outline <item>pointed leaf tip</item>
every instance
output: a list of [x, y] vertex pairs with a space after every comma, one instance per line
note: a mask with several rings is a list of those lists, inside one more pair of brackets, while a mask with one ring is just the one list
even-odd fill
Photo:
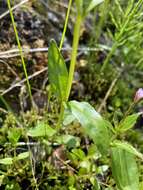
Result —
[[56, 42], [53, 40], [51, 40], [50, 45], [48, 52], [48, 71], [49, 79], [52, 89], [55, 94], [60, 100], [64, 100], [67, 86], [68, 77], [68, 73], [64, 59], [57, 46]]

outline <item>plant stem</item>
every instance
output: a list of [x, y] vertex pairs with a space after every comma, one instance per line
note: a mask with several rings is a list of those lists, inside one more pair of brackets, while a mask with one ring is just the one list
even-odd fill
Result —
[[65, 100], [61, 102], [60, 113], [57, 125], [57, 129], [59, 129], [62, 121], [63, 119], [64, 111], [64, 107], [63, 103], [65, 102], [65, 104], [68, 100], [70, 94], [73, 78], [75, 67], [76, 60], [77, 54], [78, 44], [79, 44], [80, 28], [82, 20], [82, 17], [79, 12], [77, 15], [77, 17], [74, 28], [73, 40], [72, 51], [70, 66], [68, 80], [66, 92]]
[[105, 22], [107, 18], [107, 14], [109, 10], [109, 0], [105, 0], [107, 1], [104, 1], [103, 5], [101, 7], [99, 15], [100, 13], [101, 15], [101, 17], [97, 26], [95, 26], [96, 28], [96, 33], [95, 42], [97, 43], [101, 34], [102, 29]]
[[111, 58], [118, 46], [118, 44], [119, 43], [115, 42], [112, 47], [104, 62], [101, 68], [101, 73], [103, 73], [109, 62]]
[[64, 41], [65, 35], [67, 28], [69, 16], [72, 2], [72, 0], [69, 0], [68, 8], [65, 21], [64, 27], [61, 39], [59, 48], [60, 52]]
[[[7, 0], [7, 4], [9, 9], [11, 19], [15, 34], [16, 39], [18, 46], [18, 47], [20, 54], [23, 67], [24, 72], [26, 79], [29, 93], [30, 99], [33, 107], [33, 100], [31, 91], [31, 87], [29, 82], [28, 77], [26, 66], [24, 59], [24, 58], [23, 54], [22, 49], [19, 38], [18, 33], [15, 22], [11, 6], [10, 1], [11, 0]], [[32, 172], [34, 184], [35, 185], [35, 189], [38, 190], [37, 179], [36, 181], [35, 174], [33, 166], [31, 153], [29, 144], [28, 146], [28, 148], [30, 155], [30, 160]], [[27, 135], [25, 135], [25, 136], [27, 140], [28, 143], [29, 141], [29, 139]]]
[[16, 39], [18, 46], [19, 51], [21, 58], [22, 63], [24, 72], [26, 78], [28, 90], [30, 98], [32, 104], [33, 106], [33, 100], [32, 96], [31, 87], [28, 79], [28, 75], [25, 62], [24, 59], [23, 53], [21, 45], [19, 38], [18, 33], [16, 26], [16, 25], [13, 14], [10, 2], [10, 0], [7, 0], [7, 3], [9, 10], [12, 23], [15, 34]]
[[74, 28], [74, 34], [73, 39], [72, 52], [70, 65], [69, 74], [67, 87], [66, 92], [65, 102], [67, 102], [69, 98], [70, 93], [73, 79], [75, 67], [77, 52], [79, 41], [80, 32], [80, 28], [82, 20], [82, 17], [80, 13], [79, 14], [78, 12], [77, 17]]
[[[130, 21], [131, 21], [138, 10], [143, 1], [143, 0], [139, 0], [136, 4], [134, 8], [132, 10], [132, 6], [129, 6], [129, 11], [127, 6], [127, 12], [126, 10], [127, 14], [126, 17], [125, 17], [121, 28], [119, 32], [115, 37], [115, 41], [111, 49], [111, 50], [107, 56], [101, 68], [101, 73], [103, 73], [107, 66], [112, 56], [115, 52], [118, 46], [120, 46], [120, 41], [122, 37], [123, 36], [126, 29]], [[131, 14], [130, 12], [131, 10]]]
[[62, 101], [60, 108], [60, 112], [57, 124], [57, 128], [56, 126], [57, 130], [60, 129], [63, 118], [64, 114], [64, 106]]
[[[65, 35], [67, 28], [69, 16], [72, 2], [72, 0], [69, 0], [68, 8], [65, 21], [64, 27], [61, 40], [60, 43], [59, 50], [60, 52], [64, 41]], [[62, 100], [60, 108], [60, 112], [57, 125], [57, 129], [59, 129], [63, 118], [64, 113], [64, 109], [63, 100]]]
[[129, 107], [127, 111], [125, 112], [123, 120], [130, 114], [133, 109], [135, 105], [135, 102], [133, 102]]

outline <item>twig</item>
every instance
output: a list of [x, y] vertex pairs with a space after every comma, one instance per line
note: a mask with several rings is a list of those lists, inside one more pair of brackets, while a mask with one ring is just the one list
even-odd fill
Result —
[[2, 60], [0, 60], [1, 63], [4, 63], [11, 72], [12, 74], [18, 78], [19, 78], [16, 72], [12, 69], [8, 63]]
[[[19, 142], [15, 144], [17, 145], [15, 146], [29, 146], [27, 145], [32, 146], [36, 146], [40, 145], [40, 142]], [[6, 146], [11, 145], [13, 144], [11, 143], [5, 143], [4, 145]]]
[[[83, 48], [85, 47], [78, 48], [78, 51], [86, 52], [103, 51], [105, 50], [108, 51], [110, 50], [110, 47], [105, 46], [101, 44], [100, 44], [96, 47], [87, 47]], [[13, 49], [5, 51], [2, 52], [1, 50], [0, 55], [1, 60], [3, 58], [8, 58], [20, 56], [19, 51], [18, 49]], [[45, 48], [32, 48], [34, 49], [23, 48], [22, 51], [24, 54], [32, 53], [41, 52], [48, 52], [48, 47], [43, 47]], [[68, 47], [64, 48], [62, 48], [62, 51], [70, 51], [73, 49], [70, 47], [66, 48]]]
[[107, 99], [108, 99], [114, 87], [121, 75], [122, 71], [121, 71], [112, 82], [103, 100], [102, 101], [102, 102], [99, 107], [97, 111], [100, 113], [102, 109], [102, 108], [106, 106]]
[[[11, 8], [13, 9], [11, 9], [12, 11], [16, 9], [25, 3], [29, 1], [30, 0], [24, 0], [22, 1], [18, 4]], [[4, 17], [10, 13], [10, 11], [8, 9], [7, 11], [0, 15], [0, 20]]]
[[[24, 83], [26, 82], [26, 78], [24, 78], [24, 79], [11, 86], [7, 89], [1, 93], [0, 92], [0, 96], [2, 96], [6, 94], [15, 88], [20, 86]], [[29, 76], [28, 75], [28, 80], [29, 80], [35, 77], [44, 72], [48, 70], [48, 67], [45, 67], [41, 70], [36, 72]], [[84, 53], [80, 52], [79, 52], [78, 56], [82, 55]], [[64, 61], [68, 62], [70, 59], [71, 58], [68, 58]]]
[[[24, 79], [19, 82], [18, 82], [15, 84], [11, 86], [0, 94], [2, 96], [6, 94], [10, 91], [16, 87], [18, 87], [22, 85], [22, 84], [26, 82], [26, 78], [24, 78]], [[47, 71], [47, 67], [43, 68], [42, 70], [38, 71], [33, 74], [29, 76], [28, 75], [28, 80], [29, 80], [44, 72]]]

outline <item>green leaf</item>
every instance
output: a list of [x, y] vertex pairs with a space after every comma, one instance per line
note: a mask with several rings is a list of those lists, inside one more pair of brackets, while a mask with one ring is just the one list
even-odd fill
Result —
[[11, 143], [16, 144], [18, 141], [22, 133], [21, 128], [10, 128], [8, 131], [8, 138]]
[[17, 183], [15, 179], [11, 180], [8, 179], [4, 189], [7, 190], [21, 190], [22, 189], [19, 184], [18, 181]]
[[31, 128], [29, 129], [27, 134], [29, 135], [27, 136], [36, 137], [42, 137], [46, 136], [50, 137], [54, 135], [56, 132], [53, 128], [51, 128], [48, 124], [43, 121], [39, 122], [35, 128]]
[[101, 190], [98, 179], [97, 179], [93, 176], [91, 176], [90, 179], [90, 181], [94, 188], [93, 189], [97, 190]]
[[91, 0], [86, 10], [86, 14], [87, 14], [99, 4], [103, 2], [105, 0]]
[[65, 106], [64, 116], [63, 125], [65, 125], [65, 126], [70, 124], [77, 118], [73, 117], [75, 116], [71, 114], [73, 113], [69, 112], [71, 111], [67, 109], [66, 108]]
[[70, 101], [68, 104], [68, 107], [71, 112], [74, 116], [84, 128], [85, 132], [95, 143], [98, 149], [102, 154], [106, 154], [108, 151], [109, 146], [110, 142], [110, 137], [108, 128], [109, 124], [109, 123], [104, 120], [100, 115], [100, 114], [96, 112], [94, 108], [89, 104], [85, 102]]
[[138, 153], [138, 150], [137, 150], [130, 144], [126, 142], [123, 142], [116, 140], [112, 143], [112, 146], [117, 147], [121, 149], [125, 150], [133, 154], [143, 160], [143, 153], [142, 155], [139, 151]]
[[0, 164], [7, 165], [11, 165], [13, 163], [13, 159], [9, 157], [7, 158], [0, 159]]
[[13, 161], [18, 160], [24, 159], [28, 157], [29, 157], [29, 152], [23, 152], [25, 153], [21, 153], [16, 157], [11, 158], [11, 157], [0, 159], [0, 164], [6, 165], [10, 165], [13, 164]]
[[80, 138], [70, 135], [66, 135], [68, 134], [64, 135], [61, 135], [56, 138], [56, 141], [60, 144], [64, 144], [69, 148], [74, 148], [80, 146]]
[[25, 152], [18, 154], [19, 155], [15, 158], [18, 160], [24, 159], [29, 157], [29, 152]]
[[60, 100], [64, 100], [66, 92], [68, 77], [68, 73], [65, 62], [57, 46], [55, 41], [53, 40], [51, 40], [50, 45], [48, 52], [48, 70], [49, 80], [54, 93]]
[[119, 190], [139, 190], [139, 177], [138, 170], [135, 158], [135, 156], [131, 153], [118, 147], [114, 147], [116, 148], [112, 148], [111, 161], [112, 159], [112, 172], [117, 186]]
[[80, 15], [82, 15], [83, 18], [92, 10], [99, 4], [103, 2], [105, 0], [76, 0], [76, 4], [77, 10]]
[[92, 171], [91, 170], [91, 162], [87, 159], [84, 160], [79, 163], [79, 168], [85, 169], [80, 171], [85, 171], [85, 173]]
[[135, 113], [137, 114], [133, 114], [128, 116], [122, 121], [120, 123], [117, 129], [118, 130], [121, 132], [124, 132], [132, 128], [135, 124], [137, 119], [140, 114], [141, 113]]
[[74, 155], [74, 159], [79, 159], [80, 161], [84, 160], [86, 156], [84, 152], [84, 151], [79, 148], [80, 149], [72, 149], [72, 154]]

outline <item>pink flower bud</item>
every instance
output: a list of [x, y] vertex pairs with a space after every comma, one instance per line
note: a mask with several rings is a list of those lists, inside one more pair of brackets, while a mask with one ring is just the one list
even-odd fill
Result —
[[136, 103], [143, 99], [143, 88], [139, 88], [136, 92], [135, 96], [134, 97], [134, 102]]

